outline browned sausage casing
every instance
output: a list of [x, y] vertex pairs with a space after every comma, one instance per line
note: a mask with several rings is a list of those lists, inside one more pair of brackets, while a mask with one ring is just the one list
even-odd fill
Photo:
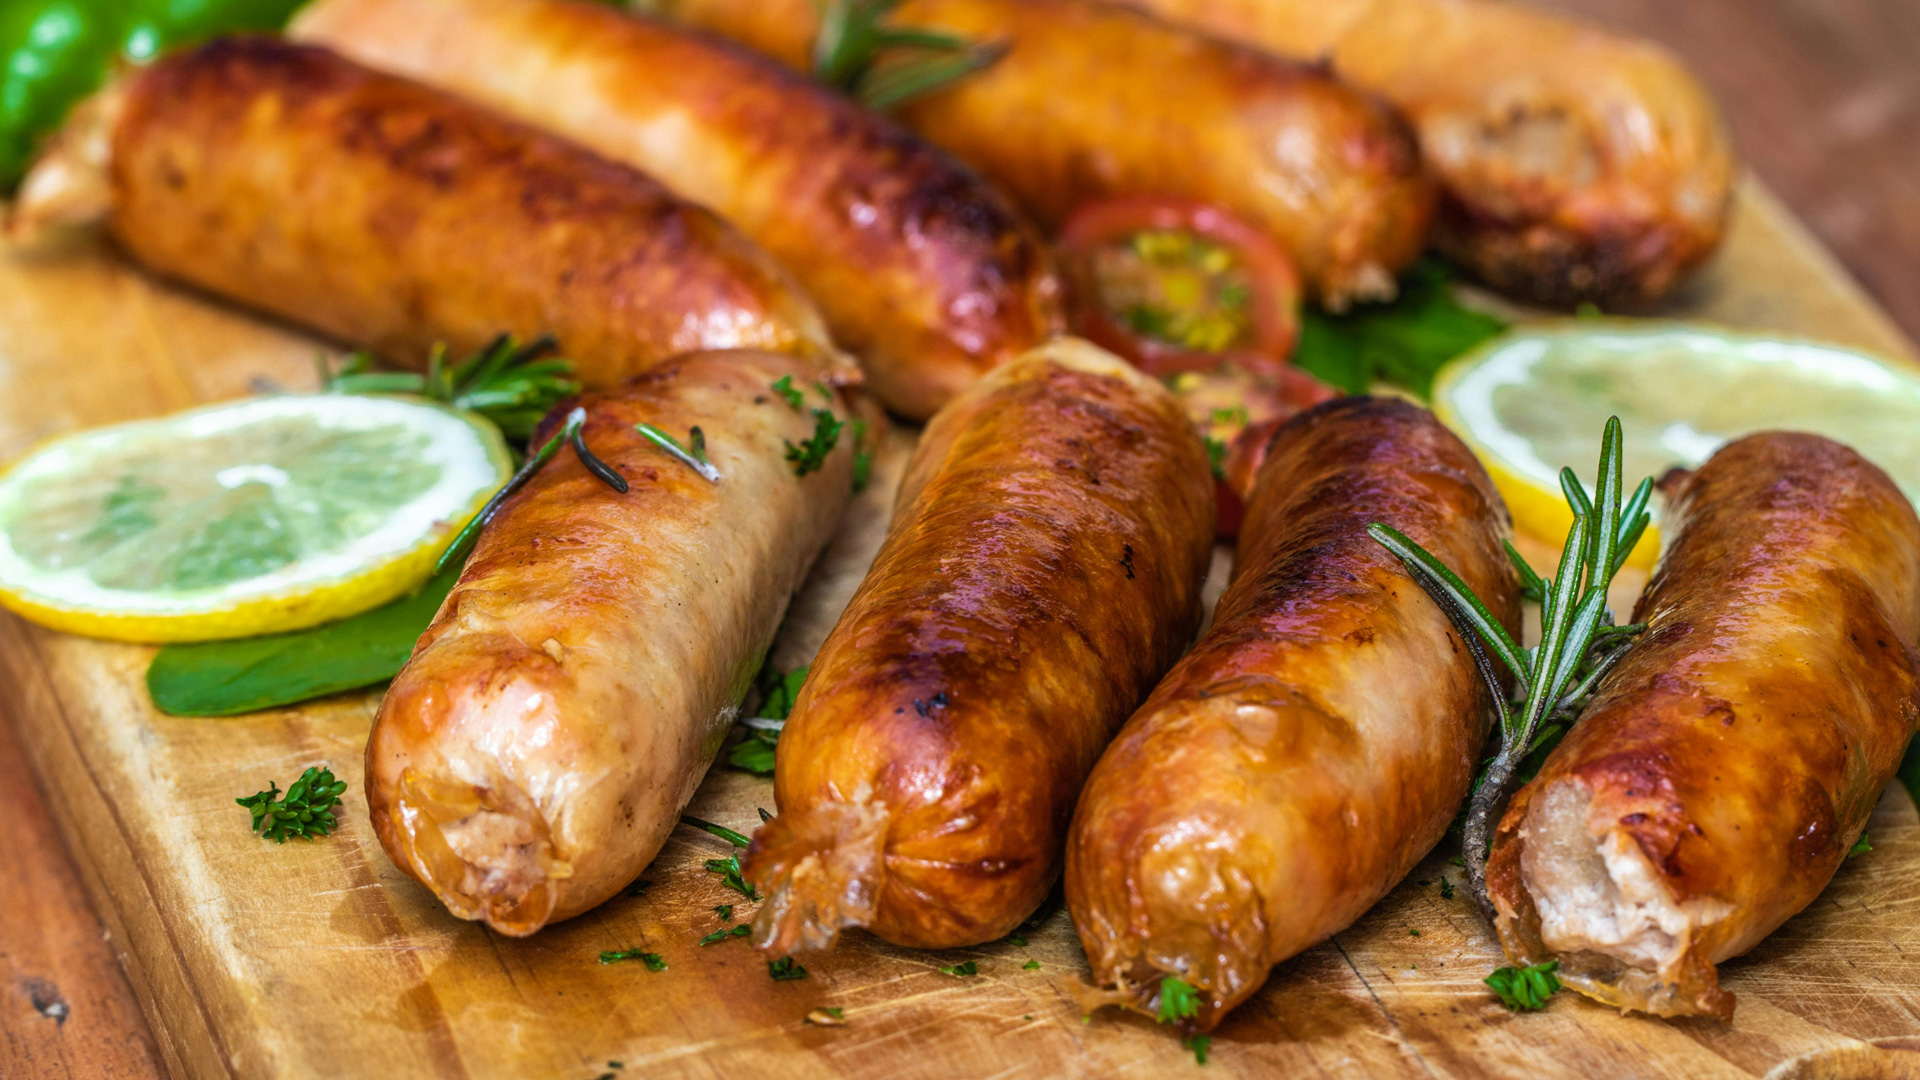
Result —
[[1040, 237], [999, 192], [947, 155], [835, 92], [728, 42], [582, 0], [323, 0], [304, 9], [292, 31], [362, 62], [461, 93], [639, 168], [737, 225], [795, 273], [824, 311], [836, 341], [862, 357], [875, 393], [893, 410], [922, 420], [985, 370], [1035, 345], [1058, 328], [1058, 285]]
[[780, 268], [732, 228], [635, 171], [436, 91], [358, 67], [323, 50], [262, 38], [236, 38], [166, 57], [128, 86], [112, 141], [113, 233], [138, 259], [167, 274], [380, 353], [396, 362], [422, 366], [436, 341], [460, 352], [478, 348], [499, 333], [554, 334], [589, 387], [608, 387], [668, 357], [704, 348], [832, 349], [817, 311]]
[[[1008, 43], [1012, 51], [991, 67], [900, 109], [901, 118], [929, 139], [974, 165], [1017, 197], [1048, 226], [1056, 226], [1079, 204], [1115, 194], [1175, 196], [1213, 204], [1269, 234], [1294, 260], [1308, 286], [1336, 308], [1352, 298], [1392, 295], [1394, 273], [1419, 251], [1433, 202], [1408, 131], [1382, 108], [1315, 69], [1178, 28], [1132, 10], [1094, 0], [907, 0], [890, 18], [897, 25], [936, 28], [980, 41]], [[805, 68], [819, 23], [812, 0], [664, 0], [661, 8], [690, 23], [716, 30]]]
[[1292, 57], [1327, 62], [1338, 77], [1380, 95], [1404, 112], [1418, 132], [1423, 156], [1445, 192], [1435, 237], [1441, 249], [1505, 292], [1546, 304], [1645, 302], [1660, 299], [1717, 247], [1723, 234], [1738, 163], [1713, 101], [1685, 67], [1659, 47], [1502, 0], [1129, 0], [1148, 11]]
[[1670, 505], [1672, 541], [1634, 614], [1648, 626], [1535, 779], [1512, 799], [1496, 835], [1487, 873], [1502, 944], [1516, 964], [1558, 959], [1560, 980], [1607, 1004], [1669, 1016], [1700, 1014], [1731, 1018], [1735, 995], [1720, 988], [1714, 964], [1745, 952], [1820, 894], [1859, 835], [1917, 726], [1920, 694], [1920, 523], [1906, 497], [1881, 470], [1840, 444], [1809, 434], [1766, 433], [1731, 443], [1683, 482]]
[[[783, 450], [811, 435], [815, 420], [768, 390], [783, 375], [808, 386], [819, 369], [789, 356], [738, 350], [671, 360], [612, 394], [587, 396], [586, 443], [629, 482], [629, 492], [614, 492], [565, 449], [504, 506], [482, 535], [457, 584], [383, 700], [367, 749], [366, 778], [371, 821], [393, 861], [435, 891], [452, 913], [519, 936], [594, 906], [626, 886], [657, 852], [715, 756], [792, 597], [835, 528], [851, 492], [852, 440], [842, 436], [819, 470], [797, 478]], [[722, 479], [712, 482], [668, 456], [633, 428], [648, 421], [684, 442], [698, 425]]]
[[1520, 610], [1517, 581], [1500, 545], [1509, 528], [1506, 509], [1483, 468], [1464, 445], [1424, 410], [1393, 398], [1344, 398], [1289, 420], [1276, 434], [1242, 525], [1233, 577], [1206, 636], [1170, 673], [1099, 760], [1076, 811], [1067, 849], [1066, 898], [1097, 982], [1126, 1003], [1152, 1011], [1162, 976], [1177, 975], [1199, 990], [1202, 1004], [1192, 1026], [1208, 1031], [1264, 982], [1272, 966], [1344, 928], [1387, 892], [1441, 837], [1465, 796], [1489, 721], [1487, 689], [1448, 619], [1366, 527], [1385, 522], [1411, 537], [1459, 573], [1511, 632], [1518, 633]]
[[1111, 734], [1192, 637], [1213, 530], [1212, 483], [1203, 446], [1177, 400], [1157, 382], [1084, 342], [1061, 338], [997, 370], [956, 398], [929, 425], [904, 479], [888, 538], [869, 574], [816, 658], [779, 742], [775, 785], [780, 814], [754, 836], [745, 872], [769, 894], [755, 923], [755, 943], [776, 955], [828, 945], [843, 926], [863, 926], [896, 944], [936, 948], [976, 944], [1003, 936], [1034, 911], [1059, 874], [1060, 844], [1081, 783]]

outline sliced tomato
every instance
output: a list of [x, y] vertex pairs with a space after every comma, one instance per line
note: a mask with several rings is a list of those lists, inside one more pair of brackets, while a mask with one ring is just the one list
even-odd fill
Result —
[[1249, 364], [1245, 359], [1218, 364], [1208, 372], [1184, 372], [1167, 380], [1200, 430], [1212, 456], [1217, 488], [1217, 536], [1224, 541], [1235, 538], [1244, 517], [1245, 503], [1274, 431], [1296, 413], [1338, 396], [1339, 392], [1297, 367], [1262, 360]]
[[1300, 284], [1290, 258], [1262, 232], [1214, 207], [1188, 200], [1150, 196], [1127, 196], [1086, 203], [1070, 216], [1059, 237], [1060, 256], [1070, 287], [1070, 314], [1078, 333], [1157, 376], [1212, 369], [1224, 360], [1242, 358], [1282, 363], [1292, 354], [1299, 332]]

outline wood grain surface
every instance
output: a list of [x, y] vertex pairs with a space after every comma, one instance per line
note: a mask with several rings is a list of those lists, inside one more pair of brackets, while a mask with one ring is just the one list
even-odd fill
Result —
[[[1683, 6], [1647, 0], [1541, 0], [1546, 5], [1661, 39], [1688, 60], [1718, 93], [1748, 159], [1912, 334], [1920, 329], [1920, 219], [1912, 211], [1920, 198], [1920, 7], [1897, 0], [1692, 0]], [[53, 263], [35, 267], [75, 300], [68, 323], [23, 352], [14, 329], [22, 308], [0, 288], [0, 461], [44, 435], [247, 393], [257, 372], [277, 372], [296, 388], [310, 381], [306, 345], [157, 292], [111, 268]], [[105, 929], [74, 886], [84, 876], [96, 896], [109, 895], [108, 866], [81, 846], [78, 864], [63, 858], [40, 793], [27, 776], [10, 731], [0, 731], [0, 809], [7, 813], [0, 855], [8, 870], [0, 879], [0, 1078], [161, 1076], [162, 1071], [123, 977], [108, 959], [127, 939]], [[1759, 293], [1730, 289], [1713, 273], [1679, 305], [1750, 325], [1794, 327], [1891, 351], [1907, 347], [1892, 325], [1863, 312], [1859, 294], [1840, 284], [1826, 255], [1791, 237], [1771, 248], [1787, 279]], [[1794, 1049], [1768, 1036], [1741, 1053], [1726, 1049], [1749, 1034], [1745, 1017], [1730, 1033], [1660, 1025], [1724, 1050], [1737, 1075], [1759, 1075]], [[33, 707], [54, 708], [44, 672], [0, 667], [0, 709], [13, 721]], [[1868, 1052], [1844, 1041], [1818, 1053], [1825, 1065], [1782, 1066], [1781, 1076], [1880, 1075]], [[35, 668], [45, 636], [9, 619], [0, 630], [0, 647]], [[137, 360], [84, 379], [65, 376], [77, 360], [95, 352]], [[111, 810], [80, 821], [58, 806], [69, 838], [85, 827], [120, 832]], [[1816, 908], [1841, 905], [1854, 867]], [[1905, 991], [1905, 1033], [1920, 1031], [1911, 989]], [[163, 985], [131, 954], [127, 960], [148, 990]], [[904, 1020], [884, 1025], [903, 1044], [916, 1038]], [[113, 894], [127, 904], [152, 901], [140, 888]], [[56, 998], [68, 1006], [64, 1022], [42, 1010]], [[1222, 1038], [1223, 1055], [1245, 1039], [1231, 1028]], [[187, 1060], [162, 1030], [177, 1073]], [[36, 743], [33, 755], [45, 765], [57, 748]], [[1775, 309], [1780, 294], [1797, 294], [1788, 314]], [[1405, 1046], [1388, 1024], [1374, 1038]], [[1297, 965], [1311, 982], [1315, 953]], [[675, 853], [705, 846], [682, 837]], [[249, 365], [217, 362], [243, 353]], [[1913, 911], [1911, 887], [1900, 910]], [[1524, 1056], [1506, 1064], [1524, 1073]], [[1507, 1027], [1498, 1014], [1479, 1019]], [[1902, 1029], [1882, 1024], [1889, 1039]]]

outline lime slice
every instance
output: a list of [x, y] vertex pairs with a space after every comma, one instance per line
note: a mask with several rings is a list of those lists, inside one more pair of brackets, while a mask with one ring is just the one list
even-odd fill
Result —
[[510, 458], [497, 428], [483, 420], [417, 399], [347, 395], [263, 397], [75, 434], [45, 445], [0, 477], [0, 604], [54, 629], [128, 641], [190, 641], [249, 636], [298, 629], [364, 611], [414, 590], [429, 576], [439, 551], [510, 474]]
[[[1591, 486], [1601, 432], [1610, 414], [1623, 421], [1626, 483], [1681, 467], [1696, 467], [1728, 440], [1763, 430], [1784, 429], [1822, 434], [1847, 444], [1886, 470], [1911, 498], [1920, 496], [1920, 373], [1912, 367], [1836, 346], [1740, 334], [1705, 326], [1662, 322], [1573, 320], [1522, 326], [1453, 362], [1435, 379], [1434, 411], [1479, 453], [1512, 508], [1517, 528], [1542, 540], [1558, 542], [1572, 523], [1556, 477], [1566, 465]], [[1633, 562], [1649, 565], [1658, 551], [1656, 505], [1655, 526], [1634, 553]]]

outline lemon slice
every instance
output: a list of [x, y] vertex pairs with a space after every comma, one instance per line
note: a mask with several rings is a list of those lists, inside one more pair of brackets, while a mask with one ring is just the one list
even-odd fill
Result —
[[416, 399], [339, 395], [265, 397], [74, 434], [45, 445], [0, 476], [0, 604], [54, 629], [126, 641], [195, 641], [288, 631], [355, 614], [406, 594], [428, 577], [438, 552], [510, 474], [510, 458], [497, 428], [484, 420]]
[[[1677, 467], [1696, 467], [1727, 441], [1756, 431], [1782, 429], [1822, 434], [1847, 444], [1886, 470], [1911, 499], [1920, 496], [1920, 371], [1860, 352], [1834, 346], [1735, 333], [1706, 326], [1646, 321], [1572, 320], [1523, 326], [1454, 361], [1435, 379], [1434, 412], [1478, 452], [1513, 511], [1517, 528], [1547, 542], [1561, 541], [1572, 521], [1556, 477], [1568, 465], [1591, 488], [1606, 417], [1619, 415], [1624, 433], [1624, 476], [1628, 485]], [[1654, 524], [1630, 561], [1650, 566], [1658, 550], [1658, 505]]]

